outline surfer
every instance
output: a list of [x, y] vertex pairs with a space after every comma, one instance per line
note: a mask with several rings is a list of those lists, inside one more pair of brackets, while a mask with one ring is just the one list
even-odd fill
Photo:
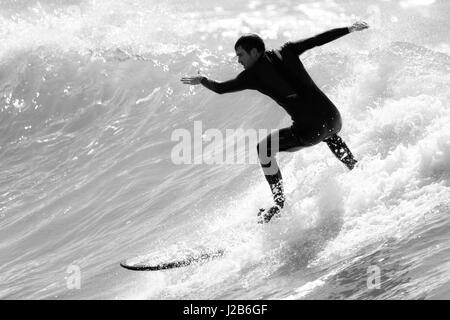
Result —
[[194, 85], [200, 84], [209, 89], [220, 94], [250, 89], [256, 90], [272, 98], [289, 114], [293, 121], [292, 125], [274, 132], [258, 143], [257, 148], [259, 158], [263, 172], [272, 192], [275, 205], [266, 210], [261, 209], [258, 215], [262, 222], [269, 222], [273, 216], [279, 214], [284, 205], [285, 200], [282, 175], [275, 159], [276, 152], [291, 152], [325, 142], [333, 153], [348, 169], [352, 170], [357, 162], [348, 147], [339, 135], [342, 125], [341, 117], [337, 108], [312, 80], [299, 58], [302, 53], [317, 46], [323, 45], [354, 31], [360, 31], [369, 27], [367, 23], [361, 21], [346, 27], [333, 29], [310, 38], [285, 43], [279, 50], [266, 50], [263, 40], [257, 34], [247, 34], [240, 37], [235, 44], [235, 50], [239, 63], [245, 68], [236, 78], [222, 82], [218, 82], [201, 75], [190, 77], [184, 77], [180, 80], [185, 84]]

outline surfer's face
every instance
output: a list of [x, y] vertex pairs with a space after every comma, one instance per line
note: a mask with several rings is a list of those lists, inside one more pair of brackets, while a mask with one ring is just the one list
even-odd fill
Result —
[[238, 63], [239, 63], [245, 68], [243, 69], [247, 69], [254, 65], [254, 64], [259, 58], [261, 54], [260, 54], [256, 48], [252, 48], [250, 52], [251, 53], [249, 53], [240, 46], [236, 48], [236, 54], [238, 58]]

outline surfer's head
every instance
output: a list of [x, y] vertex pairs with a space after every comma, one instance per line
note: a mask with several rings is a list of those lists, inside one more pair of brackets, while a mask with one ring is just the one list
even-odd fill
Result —
[[265, 49], [265, 45], [262, 39], [258, 35], [254, 34], [245, 34], [240, 37], [237, 41], [235, 45], [235, 50], [238, 57], [238, 62], [243, 65], [244, 69], [250, 68], [260, 57], [264, 53]]

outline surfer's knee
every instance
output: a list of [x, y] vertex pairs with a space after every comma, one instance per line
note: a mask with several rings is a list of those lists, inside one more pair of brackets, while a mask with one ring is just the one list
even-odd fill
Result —
[[327, 131], [326, 133], [328, 137], [326, 139], [338, 134], [341, 131], [342, 127], [342, 120], [340, 116], [340, 114], [335, 114], [325, 126]]
[[260, 160], [265, 160], [270, 159], [273, 155], [272, 156], [272, 151], [270, 139], [270, 134], [269, 136], [260, 141], [257, 145], [257, 153]]

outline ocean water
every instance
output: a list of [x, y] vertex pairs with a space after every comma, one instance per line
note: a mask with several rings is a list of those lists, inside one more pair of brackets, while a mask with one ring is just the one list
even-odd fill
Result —
[[[362, 1], [358, 0], [286, 1], [218, 1], [196, 0], [151, 1], [137, 0], [114, 1], [0, 0], [0, 299], [450, 299], [450, 73], [450, 2], [443, 0]], [[200, 72], [216, 80], [227, 80], [241, 71], [234, 54], [233, 45], [240, 33], [257, 32], [265, 39], [267, 47], [274, 48], [289, 40], [304, 38], [332, 28], [346, 26], [359, 19], [367, 21], [372, 27], [307, 52], [301, 58], [315, 81], [340, 109], [344, 123], [341, 134], [361, 164], [349, 173], [322, 144], [297, 152], [278, 155], [286, 186], [287, 202], [282, 218], [263, 226], [255, 223], [257, 210], [272, 203], [269, 189], [257, 164], [176, 164], [173, 160], [173, 134], [178, 128], [194, 133], [194, 122], [201, 121], [202, 129], [274, 129], [289, 125], [289, 119], [282, 109], [269, 99], [253, 91], [217, 95], [200, 86], [185, 86], [179, 78]], [[153, 272], [131, 272], [118, 266], [121, 260], [139, 255], [203, 246], [226, 249], [224, 257], [178, 269]], [[255, 144], [238, 152], [256, 153]]]

